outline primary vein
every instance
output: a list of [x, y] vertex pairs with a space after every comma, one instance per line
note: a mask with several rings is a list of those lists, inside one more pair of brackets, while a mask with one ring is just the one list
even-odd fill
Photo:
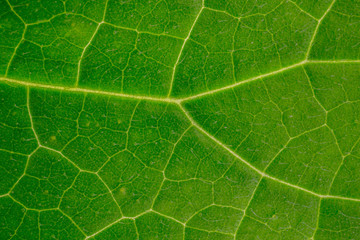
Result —
[[185, 101], [191, 100], [231, 89], [241, 85], [265, 78], [274, 75], [285, 72], [294, 68], [302, 66], [306, 64], [340, 64], [353, 63], [357, 64], [360, 63], [360, 60], [354, 60], [348, 59], [350, 60], [305, 60], [295, 64], [280, 69], [241, 81], [234, 84], [229, 85], [219, 88], [204, 92], [191, 96], [182, 98], [158, 97], [153, 97], [142, 95], [138, 95], [122, 93], [89, 89], [85, 88], [73, 87], [69, 87], [30, 82], [22, 81], [10, 78], [4, 77], [0, 77], [0, 82], [10, 83], [20, 85], [27, 86], [33, 88], [47, 89], [54, 90], [69, 92], [73, 92], [93, 94], [103, 95], [108, 96], [121, 97], [131, 99], [144, 100], [178, 104]]
[[95, 94], [108, 96], [121, 97], [125, 98], [143, 100], [154, 101], [170, 103], [176, 103], [180, 101], [178, 100], [167, 98], [160, 98], [144, 96], [127, 94], [121, 93], [112, 92], [95, 90], [81, 88], [75, 87], [70, 87], [56, 86], [45, 84], [28, 82], [20, 81], [14, 79], [6, 78], [0, 78], [0, 82], [4, 82], [8, 83], [21, 85], [33, 88], [47, 89], [54, 90], [79, 93], [91, 94]]
[[287, 182], [280, 179], [274, 177], [260, 170], [245, 160], [236, 153], [233, 151], [223, 143], [213, 136], [200, 126], [198, 124], [190, 115], [184, 107], [180, 104], [179, 105], [179, 106], [184, 113], [194, 126], [211, 139], [216, 143], [226, 150], [235, 157], [250, 168], [256, 172], [264, 178], [267, 178], [272, 180], [281, 184], [283, 184], [296, 189], [310, 194], [316, 196], [320, 198], [327, 198], [345, 200], [351, 201], [360, 202], [360, 199], [350, 198], [338, 196], [328, 195], [323, 195], [301, 187]]

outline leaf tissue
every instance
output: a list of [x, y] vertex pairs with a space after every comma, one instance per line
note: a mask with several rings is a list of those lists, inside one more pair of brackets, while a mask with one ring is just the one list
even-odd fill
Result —
[[0, 0], [0, 239], [98, 239], [243, 240], [360, 239], [360, 0], [352, 0], [37, 0]]

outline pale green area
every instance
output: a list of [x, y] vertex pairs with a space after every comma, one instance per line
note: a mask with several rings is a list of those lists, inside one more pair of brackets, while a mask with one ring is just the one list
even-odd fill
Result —
[[356, 0], [203, 0], [120, 1], [116, 0], [1, 0], [0, 7], [0, 183], [0, 239], [121, 239], [222, 240], [360, 239], [360, 2]]

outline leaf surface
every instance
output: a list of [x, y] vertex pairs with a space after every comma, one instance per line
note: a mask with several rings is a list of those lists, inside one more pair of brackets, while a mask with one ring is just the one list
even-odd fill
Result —
[[360, 83], [360, 2], [356, 0], [273, 0], [269, 1], [205, 0], [120, 1], [116, 0], [54, 0], [40, 1], [2, 0], [0, 19], [0, 102], [0, 239], [274, 239], [360, 239]]

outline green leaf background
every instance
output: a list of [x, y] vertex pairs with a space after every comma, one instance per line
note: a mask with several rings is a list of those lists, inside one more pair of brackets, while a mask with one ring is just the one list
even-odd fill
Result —
[[0, 0], [0, 7], [0, 239], [270, 239], [360, 239], [360, 0], [83, 0]]

